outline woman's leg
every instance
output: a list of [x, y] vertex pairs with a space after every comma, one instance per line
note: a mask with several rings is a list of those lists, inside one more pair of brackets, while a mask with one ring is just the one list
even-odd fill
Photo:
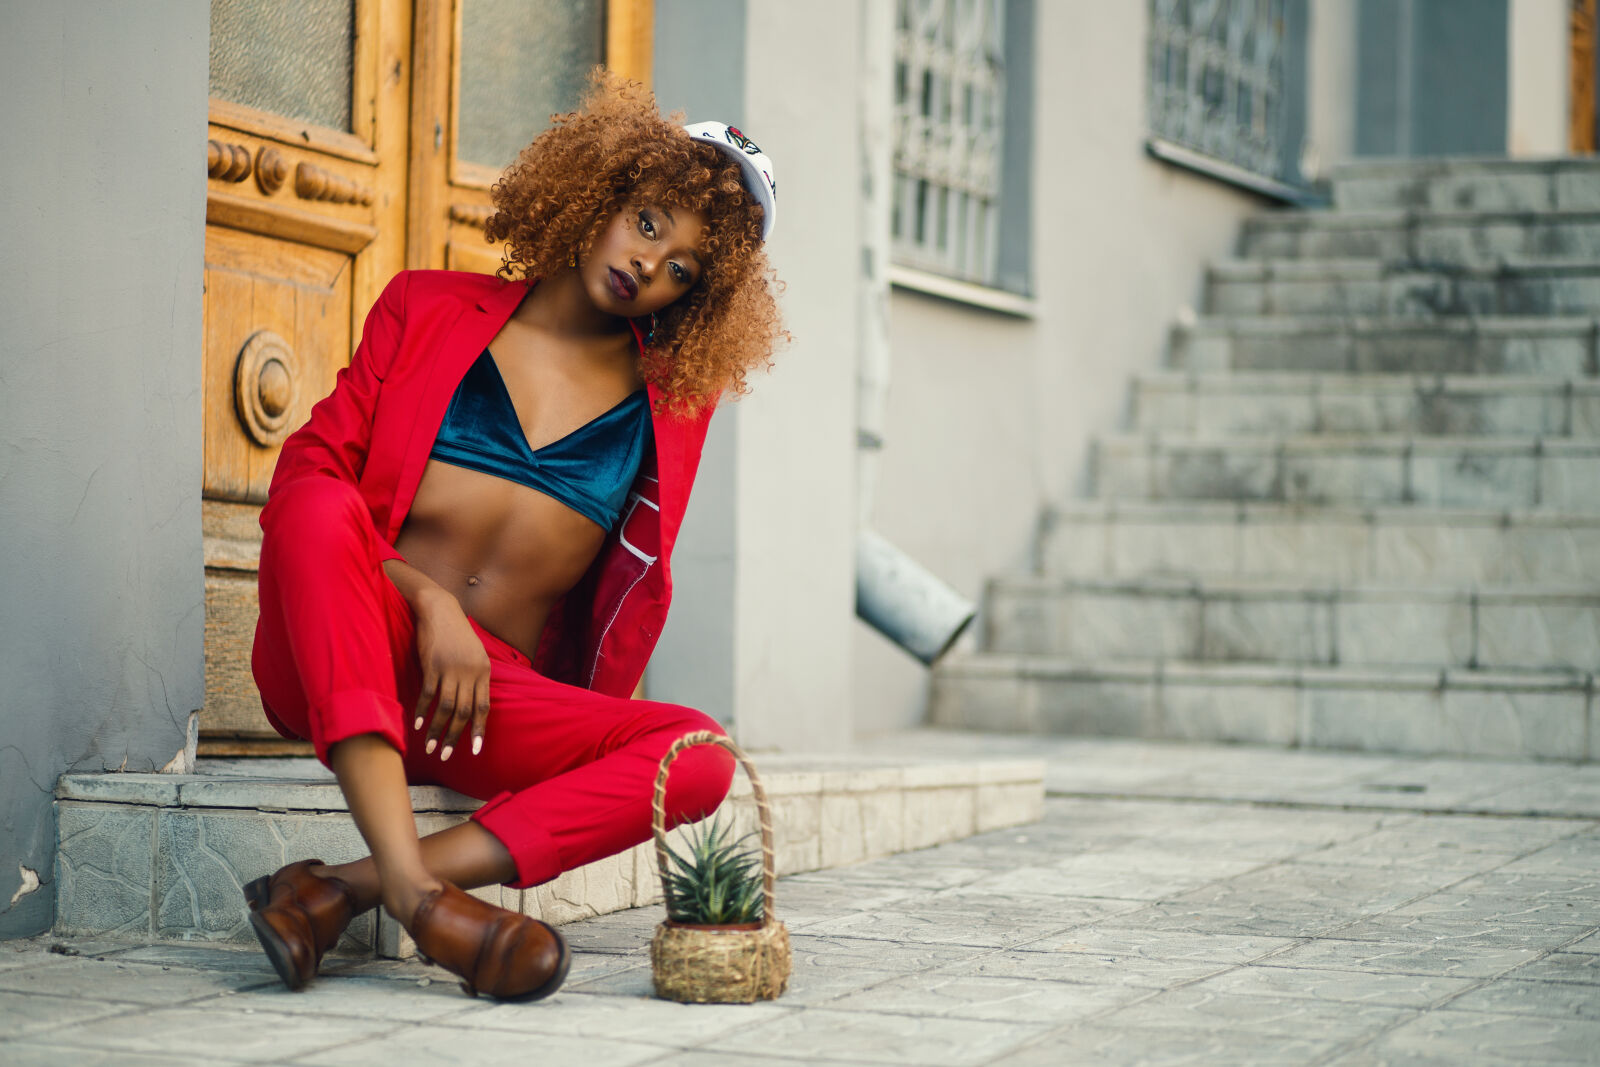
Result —
[[374, 855], [371, 876], [353, 885], [361, 911], [381, 901], [402, 921], [409, 921], [417, 902], [440, 883], [429, 871], [418, 842], [401, 752], [405, 743], [401, 694], [416, 699], [414, 625], [409, 608], [382, 571], [382, 546], [357, 491], [343, 482], [318, 478], [294, 483], [277, 493], [263, 514], [264, 537], [260, 584], [261, 613], [253, 660], [255, 675], [274, 723], [312, 740], [320, 758], [334, 770], [358, 828]]

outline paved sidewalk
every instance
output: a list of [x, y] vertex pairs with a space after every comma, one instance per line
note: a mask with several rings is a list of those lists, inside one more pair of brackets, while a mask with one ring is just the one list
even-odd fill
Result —
[[875, 742], [903, 754], [1024, 752], [1049, 759], [1052, 796], [1042, 823], [780, 883], [780, 912], [795, 937], [795, 975], [783, 999], [753, 1006], [683, 1006], [650, 999], [647, 945], [659, 909], [624, 912], [565, 927], [577, 957], [565, 991], [542, 1005], [498, 1005], [464, 998], [441, 971], [413, 962], [334, 960], [308, 992], [284, 992], [259, 954], [197, 945], [59, 942], [0, 943], [0, 1063], [18, 1064], [283, 1062], [313, 1064], [431, 1063], [632, 1065], [863, 1064], [953, 1065], [1172, 1064], [1600, 1063], [1600, 767], [1362, 756], [1202, 746], [920, 734]]

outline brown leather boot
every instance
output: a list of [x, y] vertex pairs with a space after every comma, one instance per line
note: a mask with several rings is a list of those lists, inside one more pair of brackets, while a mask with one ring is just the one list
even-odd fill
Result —
[[447, 882], [442, 889], [430, 893], [419, 905], [408, 928], [421, 954], [462, 978], [462, 989], [474, 997], [481, 991], [502, 1001], [539, 1000], [555, 992], [566, 978], [572, 956], [563, 938], [550, 925], [479, 900]]
[[309, 869], [323, 862], [313, 859], [290, 864], [271, 875], [254, 880], [243, 889], [250, 906], [250, 922], [276, 972], [291, 990], [300, 990], [314, 977], [324, 954], [332, 948], [357, 912], [357, 897], [349, 885], [338, 878], [314, 876]]

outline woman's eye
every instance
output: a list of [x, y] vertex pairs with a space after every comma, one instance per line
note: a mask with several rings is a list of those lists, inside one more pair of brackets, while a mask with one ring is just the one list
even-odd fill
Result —
[[687, 283], [690, 277], [689, 272], [681, 265], [677, 263], [672, 263], [671, 268], [674, 279], [681, 283]]
[[641, 214], [640, 219], [640, 224], [642, 232], [647, 236], [654, 236], [655, 232], [655, 225], [651, 219], [646, 215]]

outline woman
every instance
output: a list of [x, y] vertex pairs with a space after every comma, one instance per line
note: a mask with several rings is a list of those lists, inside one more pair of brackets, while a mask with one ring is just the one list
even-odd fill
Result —
[[[499, 277], [428, 271], [397, 275], [373, 307], [350, 366], [281, 453], [261, 520], [260, 616], [252, 664], [268, 718], [284, 736], [307, 738], [336, 776], [372, 856], [351, 864], [301, 860], [246, 887], [253, 927], [284, 982], [301, 989], [354, 916], [379, 903], [409, 931], [423, 955], [461, 976], [465, 990], [513, 1000], [544, 997], [560, 986], [571, 957], [550, 926], [480, 901], [461, 890], [499, 882], [527, 888], [649, 838], [649, 798], [657, 763], [674, 739], [716, 723], [692, 709], [630, 699], [665, 617], [670, 590], [668, 563], [713, 407], [722, 391], [743, 392], [746, 370], [766, 363], [781, 331], [762, 243], [774, 219], [770, 161], [738, 131], [717, 122], [682, 127], [661, 118], [648, 91], [599, 73], [582, 107], [535, 140], [495, 185], [488, 237], [509, 249]], [[724, 751], [706, 745], [677, 761], [666, 801], [673, 823], [704, 817], [726, 796], [733, 765]], [[418, 840], [406, 788], [410, 783], [436, 783], [487, 801], [468, 822]]]

